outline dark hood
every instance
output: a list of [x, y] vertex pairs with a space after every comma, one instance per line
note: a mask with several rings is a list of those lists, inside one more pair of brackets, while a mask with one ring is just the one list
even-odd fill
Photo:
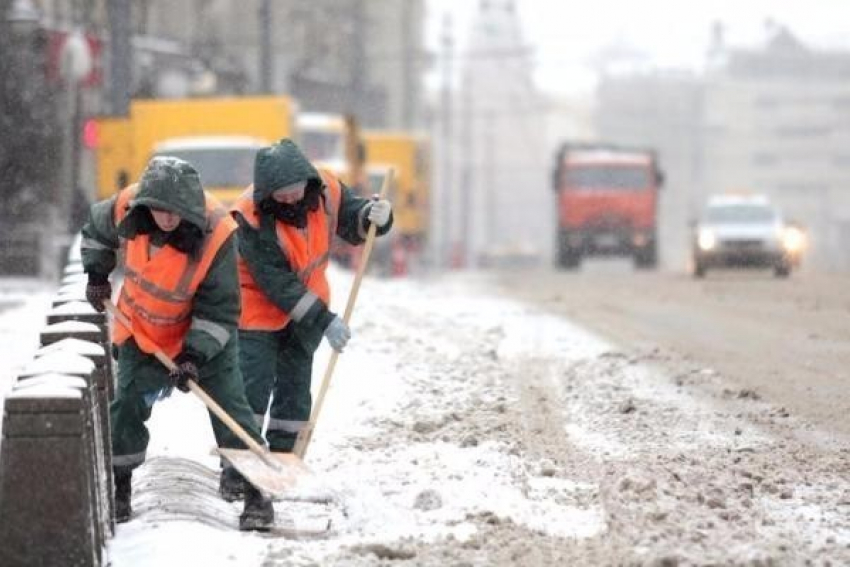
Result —
[[139, 189], [134, 199], [130, 201], [130, 214], [138, 206], [152, 207], [170, 211], [180, 215], [183, 220], [195, 226], [203, 232], [207, 229], [205, 197], [198, 172], [187, 162], [174, 157], [164, 156], [151, 159], [139, 183]]
[[289, 139], [283, 139], [268, 147], [259, 150], [255, 158], [254, 175], [254, 202], [258, 204], [270, 197], [273, 191], [285, 186], [302, 181], [307, 181], [309, 186], [321, 186], [321, 179], [319, 173], [294, 142]]

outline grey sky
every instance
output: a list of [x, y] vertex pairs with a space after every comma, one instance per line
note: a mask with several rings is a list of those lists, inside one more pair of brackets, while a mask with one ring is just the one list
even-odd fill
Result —
[[[639, 56], [644, 64], [666, 67], [699, 67], [711, 37], [712, 22], [723, 22], [727, 43], [734, 45], [753, 45], [762, 40], [768, 19], [786, 26], [804, 42], [814, 47], [850, 49], [850, 0], [722, 0], [697, 2], [682, 0], [595, 0], [591, 3], [562, 0], [516, 0], [524, 36], [534, 51], [538, 84], [546, 90], [567, 93], [583, 92], [592, 87], [594, 75], [593, 66], [603, 48], [617, 45], [619, 51], [630, 51]], [[458, 45], [464, 44], [472, 17], [480, 0], [427, 0], [429, 15], [426, 36], [430, 49], [438, 49], [443, 14], [451, 13]]]

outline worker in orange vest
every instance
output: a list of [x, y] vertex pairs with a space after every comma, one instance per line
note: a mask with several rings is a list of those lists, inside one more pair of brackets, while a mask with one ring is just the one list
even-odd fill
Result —
[[[110, 405], [116, 521], [125, 522], [131, 518], [131, 483], [133, 470], [144, 462], [150, 434], [145, 424], [155, 401], [171, 393], [172, 386], [188, 393], [187, 380], [196, 381], [223, 409], [253, 437], [262, 443], [262, 437], [246, 398], [238, 363], [236, 331], [240, 308], [236, 261], [235, 223], [225, 209], [202, 189], [199, 175], [189, 163], [169, 156], [151, 159], [139, 183], [129, 186], [111, 198], [93, 205], [82, 231], [81, 251], [84, 268], [88, 275], [87, 298], [96, 310], [104, 311], [104, 300], [113, 296], [108, 276], [116, 266], [116, 251], [122, 250], [124, 280], [116, 306], [131, 322], [132, 330], [114, 323], [112, 341], [117, 347], [118, 370], [116, 396]], [[271, 502], [252, 486], [246, 484], [245, 505], [239, 522], [242, 530], [269, 529], [275, 514]], [[216, 417], [210, 413], [218, 446], [239, 449], [246, 446]], [[176, 361], [178, 372], [170, 373], [153, 355], [159, 349]]]
[[[336, 236], [353, 245], [364, 244], [369, 226], [374, 222], [378, 236], [388, 233], [392, 225], [392, 209], [389, 201], [359, 197], [330, 173], [318, 171], [291, 140], [285, 139], [259, 151], [255, 159], [254, 182], [233, 205], [232, 212], [238, 224], [239, 270], [242, 310], [239, 326], [240, 362], [248, 399], [258, 423], [263, 423], [273, 393], [266, 435], [271, 451], [291, 452], [299, 431], [308, 422], [312, 403], [310, 389], [314, 353], [324, 336], [335, 350], [342, 351], [352, 334], [345, 322], [329, 309], [330, 288], [326, 275], [332, 239]], [[236, 499], [242, 487], [241, 480], [224, 469], [219, 490], [225, 498]]]

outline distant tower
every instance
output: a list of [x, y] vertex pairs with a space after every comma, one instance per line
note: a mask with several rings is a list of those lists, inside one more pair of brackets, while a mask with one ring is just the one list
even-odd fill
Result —
[[724, 65], [726, 61], [725, 28], [724, 24], [720, 21], [716, 21], [712, 24], [711, 39], [707, 54], [707, 61], [709, 68], [716, 68]]
[[551, 236], [546, 227], [551, 224], [550, 195], [546, 187], [548, 160], [546, 153], [543, 101], [534, 87], [532, 53], [522, 36], [514, 0], [480, 0], [465, 53], [460, 56], [461, 85], [457, 98], [457, 134], [459, 151], [455, 162], [460, 171], [456, 202], [460, 204], [453, 241], [463, 248], [467, 266], [477, 266], [497, 252], [513, 251], [532, 252], [545, 257]]

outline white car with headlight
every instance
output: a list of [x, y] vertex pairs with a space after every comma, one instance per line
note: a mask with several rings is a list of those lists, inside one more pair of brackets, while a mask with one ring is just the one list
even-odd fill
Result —
[[778, 210], [763, 196], [724, 196], [712, 197], [695, 227], [693, 246], [693, 272], [696, 277], [703, 277], [709, 268], [772, 268], [776, 277], [786, 277], [798, 263], [805, 244], [805, 235], [799, 228], [787, 224]]

